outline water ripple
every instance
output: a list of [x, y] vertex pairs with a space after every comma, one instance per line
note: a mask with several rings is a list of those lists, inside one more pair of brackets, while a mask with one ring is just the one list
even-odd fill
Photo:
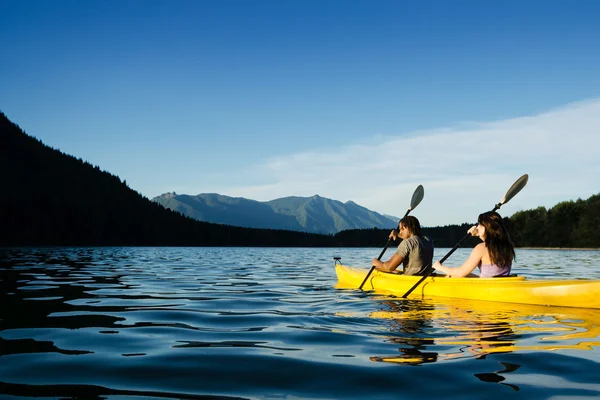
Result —
[[[34, 248], [0, 250], [0, 394], [19, 397], [160, 398], [371, 398], [481, 397], [500, 398], [518, 393], [529, 399], [577, 396], [600, 397], [597, 377], [600, 372], [600, 311], [443, 299], [401, 300], [355, 290], [336, 290], [332, 256], [343, 256], [345, 263], [360, 266], [378, 254], [380, 249], [181, 248]], [[600, 271], [594, 267], [600, 251], [518, 250], [515, 273], [542, 279], [600, 279]], [[459, 249], [447, 264], [457, 264], [468, 255], [468, 249]], [[445, 254], [445, 249], [437, 249], [435, 254]]]

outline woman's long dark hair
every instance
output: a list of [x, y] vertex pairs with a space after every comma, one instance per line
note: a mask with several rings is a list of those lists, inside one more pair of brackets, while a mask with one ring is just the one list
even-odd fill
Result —
[[507, 267], [511, 266], [513, 260], [516, 256], [514, 246], [504, 225], [502, 218], [498, 213], [490, 211], [479, 215], [478, 219], [478, 223], [482, 225], [485, 229], [485, 242], [490, 258], [491, 263], [503, 267]]

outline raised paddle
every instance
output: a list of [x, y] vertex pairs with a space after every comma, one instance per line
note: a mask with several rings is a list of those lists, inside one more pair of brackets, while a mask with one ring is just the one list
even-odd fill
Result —
[[[493, 212], [500, 208], [504, 204], [511, 200], [516, 194], [520, 192], [527, 183], [529, 175], [525, 174], [518, 179], [518, 180], [514, 182], [500, 202], [496, 204], [492, 211]], [[430, 268], [429, 272], [424, 275], [421, 279], [402, 296], [402, 298], [405, 298], [416, 288], [428, 277], [429, 277], [434, 270], [433, 268]], [[460, 245], [460, 244], [470, 236], [469, 232], [440, 260], [440, 264], [444, 262]]]
[[[424, 196], [424, 189], [422, 185], [419, 185], [414, 192], [411, 201], [410, 205], [407, 211], [404, 216], [405, 217], [415, 208], [417, 207], [422, 200]], [[373, 265], [367, 274], [363, 281], [359, 287], [359, 290], [363, 290], [361, 289], [375, 268]], [[377, 259], [380, 260], [387, 249], [390, 243], [391, 239], [389, 237], [385, 246]], [[398, 231], [398, 226], [396, 226], [395, 230]]]

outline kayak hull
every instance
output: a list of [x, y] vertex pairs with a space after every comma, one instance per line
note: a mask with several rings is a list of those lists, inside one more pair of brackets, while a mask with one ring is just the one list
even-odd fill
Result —
[[[432, 296], [513, 303], [600, 309], [600, 281], [594, 280], [530, 280], [520, 276], [496, 278], [450, 278], [435, 275], [427, 278], [407, 297], [412, 299]], [[363, 286], [363, 290], [372, 290], [378, 293], [402, 296], [423, 277], [417, 276], [408, 276], [374, 270]], [[336, 272], [338, 280], [336, 287], [343, 289], [358, 289], [369, 270], [336, 264]]]

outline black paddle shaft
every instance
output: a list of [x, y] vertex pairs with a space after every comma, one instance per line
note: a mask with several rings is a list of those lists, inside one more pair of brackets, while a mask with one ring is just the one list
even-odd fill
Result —
[[[372, 266], [359, 287], [359, 290], [362, 290], [362, 288], [365, 283], [375, 268], [375, 266]], [[385, 245], [377, 259], [380, 260], [386, 251], [391, 241], [391, 240], [389, 237]], [[409, 209], [404, 216], [405, 217], [409, 214], [411, 210]], [[398, 229], [396, 226], [395, 230], [397, 231]]]
[[[411, 201], [410, 206], [406, 212], [403, 218], [405, 218], [410, 212], [412, 210], [418, 206], [422, 200], [424, 196], [424, 189], [422, 185], [419, 185], [414, 192]], [[361, 289], [375, 268], [375, 266], [372, 266], [359, 287], [359, 290], [363, 290]], [[378, 258], [380, 260], [387, 249], [390, 243], [391, 239], [388, 238], [388, 240]], [[396, 226], [395, 230], [398, 231], [398, 226]]]

